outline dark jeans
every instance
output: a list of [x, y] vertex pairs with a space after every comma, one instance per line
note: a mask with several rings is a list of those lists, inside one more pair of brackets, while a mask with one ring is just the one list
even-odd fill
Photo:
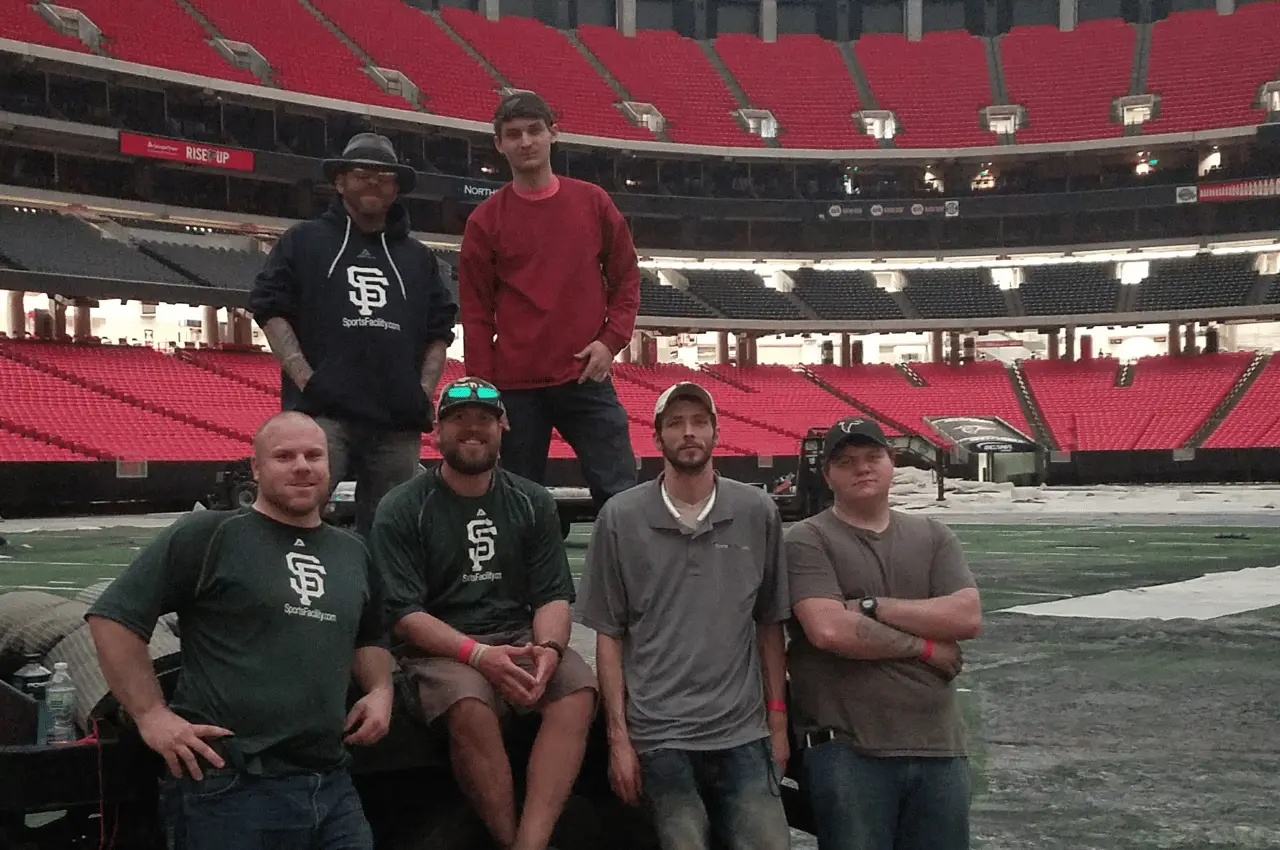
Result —
[[219, 772], [200, 780], [167, 778], [161, 782], [160, 803], [168, 850], [373, 850], [373, 838], [358, 795], [346, 769], [324, 774], [307, 774], [274, 778], [265, 778], [241, 772]]
[[597, 509], [613, 496], [637, 484], [636, 460], [630, 439], [628, 417], [616, 394], [611, 377], [601, 382], [589, 380], [580, 384], [573, 382], [545, 388], [502, 391], [511, 429], [502, 438], [502, 465], [508, 471], [543, 484], [553, 426], [574, 450]]
[[419, 471], [422, 437], [420, 431], [391, 431], [355, 422], [320, 416], [314, 418], [325, 432], [328, 444], [331, 491], [351, 473], [355, 474], [356, 532], [366, 539], [370, 531], [378, 503], [395, 486], [413, 477]]
[[810, 798], [819, 850], [966, 850], [969, 846], [969, 816], [971, 785], [968, 761], [965, 757], [920, 758], [881, 758], [860, 755], [844, 742], [836, 740], [805, 750], [803, 758], [804, 779]]
[[712, 834], [726, 850], [788, 850], [791, 838], [781, 797], [781, 772], [772, 757], [770, 742], [767, 738], [728, 750], [704, 751], [661, 749], [641, 754], [642, 788], [663, 850], [710, 850]]

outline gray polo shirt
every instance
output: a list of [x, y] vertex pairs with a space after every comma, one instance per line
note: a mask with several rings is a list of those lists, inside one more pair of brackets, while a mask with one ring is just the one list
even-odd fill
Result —
[[577, 622], [622, 642], [629, 734], [638, 753], [660, 748], [725, 750], [768, 736], [760, 658], [756, 640], [756, 625], [785, 622], [790, 616], [782, 526], [778, 510], [766, 491], [717, 476], [715, 496], [696, 530], [682, 525], [665, 500], [660, 477], [610, 498], [597, 518], [575, 607]]

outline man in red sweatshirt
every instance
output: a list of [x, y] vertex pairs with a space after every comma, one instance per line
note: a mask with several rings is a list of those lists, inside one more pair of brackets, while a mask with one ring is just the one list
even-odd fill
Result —
[[553, 174], [549, 155], [557, 134], [554, 117], [544, 99], [530, 92], [518, 92], [501, 100], [494, 118], [495, 146], [511, 165], [513, 180], [480, 204], [466, 222], [459, 265], [459, 301], [467, 373], [494, 383], [503, 393], [510, 425], [502, 443], [502, 464], [506, 470], [539, 483], [543, 481], [553, 426], [574, 449], [597, 507], [637, 483], [635, 458], [629, 435], [628, 419], [611, 382], [610, 367], [617, 353], [630, 343], [640, 300], [638, 259], [628, 225], [604, 190], [593, 184]]

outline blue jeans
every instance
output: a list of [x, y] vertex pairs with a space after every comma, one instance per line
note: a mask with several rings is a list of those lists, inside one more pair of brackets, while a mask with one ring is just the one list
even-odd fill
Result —
[[329, 458], [331, 492], [352, 473], [356, 479], [355, 502], [355, 531], [364, 538], [368, 538], [379, 502], [391, 489], [415, 476], [419, 470], [422, 436], [419, 431], [393, 431], [351, 421], [319, 416], [314, 418], [326, 434]]
[[804, 780], [810, 800], [819, 850], [968, 850], [971, 785], [968, 761], [965, 757], [918, 758], [884, 758], [859, 755], [844, 741], [835, 740], [807, 749], [803, 756]]
[[767, 738], [728, 750], [704, 751], [661, 749], [640, 754], [643, 791], [663, 850], [710, 850], [712, 834], [726, 850], [787, 850], [790, 846], [790, 833], [781, 797], [781, 772], [772, 757], [770, 742]]
[[167, 850], [373, 850], [372, 834], [359, 797], [346, 769], [324, 774], [307, 774], [270, 778], [230, 771], [208, 775], [200, 781], [168, 778], [162, 781], [160, 800]]
[[617, 395], [611, 377], [599, 382], [588, 380], [580, 384], [574, 382], [543, 388], [502, 391], [510, 426], [503, 436], [501, 462], [506, 470], [538, 483], [543, 483], [553, 427], [574, 450], [597, 510], [612, 496], [636, 485], [638, 481], [635, 456], [630, 439], [628, 416]]

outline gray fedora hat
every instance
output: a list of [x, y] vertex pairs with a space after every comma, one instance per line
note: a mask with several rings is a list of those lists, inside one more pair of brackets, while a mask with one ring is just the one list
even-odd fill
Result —
[[354, 168], [368, 168], [393, 171], [397, 174], [397, 184], [401, 193], [411, 192], [416, 184], [416, 172], [412, 167], [399, 162], [390, 139], [380, 134], [366, 132], [357, 134], [351, 138], [347, 144], [342, 156], [324, 160], [322, 164], [323, 173], [327, 181], [334, 182], [338, 174]]

